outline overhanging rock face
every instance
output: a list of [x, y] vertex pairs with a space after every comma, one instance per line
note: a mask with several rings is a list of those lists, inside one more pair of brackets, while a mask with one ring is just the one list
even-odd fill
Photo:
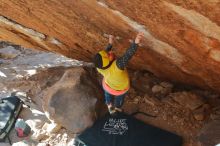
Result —
[[93, 55], [99, 50], [105, 47], [107, 41], [104, 34], [113, 34], [119, 37], [115, 45], [115, 50], [117, 55], [121, 55], [129, 45], [129, 39], [133, 39], [138, 30], [145, 33], [145, 38], [142, 45], [130, 63], [130, 67], [137, 69], [146, 69], [163, 78], [174, 81], [185, 83], [220, 92], [220, 4], [219, 0], [207, 1], [202, 0], [194, 1], [187, 0], [178, 2], [174, 0], [161, 0], [155, 1], [151, 0], [137, 0], [133, 1], [123, 0], [118, 1], [114, 0], [102, 0], [98, 1], [92, 0], [67, 0], [63, 1], [57, 0], [39, 0], [35, 1], [25, 0], [0, 0], [0, 39], [27, 47], [59, 53], [72, 58], [87, 61], [91, 61]]

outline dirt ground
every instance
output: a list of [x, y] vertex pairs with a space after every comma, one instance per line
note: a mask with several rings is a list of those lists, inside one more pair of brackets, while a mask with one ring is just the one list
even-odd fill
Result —
[[[172, 83], [160, 80], [150, 73], [146, 72], [132, 72], [132, 80], [133, 86], [130, 91], [125, 102], [124, 106], [124, 110], [129, 113], [140, 111], [157, 117], [150, 117], [143, 115], [138, 115], [137, 118], [142, 120], [147, 123], [175, 133], [183, 137], [184, 142], [184, 146], [200, 146], [199, 139], [199, 135], [203, 127], [208, 123], [214, 120], [216, 120], [219, 115], [215, 113], [215, 109], [219, 106], [220, 100], [218, 94], [193, 87], [182, 85]], [[160, 85], [168, 85], [164, 88], [160, 88], [159, 89]], [[154, 90], [154, 92], [151, 91]], [[211, 141], [211, 135], [210, 138]]]

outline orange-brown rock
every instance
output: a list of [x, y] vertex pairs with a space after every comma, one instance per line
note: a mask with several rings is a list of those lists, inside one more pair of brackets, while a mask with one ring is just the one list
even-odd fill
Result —
[[123, 0], [118, 1], [114, 0], [102, 0], [98, 1], [92, 0], [67, 0], [63, 1], [57, 0], [0, 0], [0, 40], [11, 42], [28, 47], [60, 53], [66, 56], [77, 59], [87, 61], [91, 61], [92, 56], [106, 45], [107, 41], [104, 34], [113, 34], [119, 37], [115, 45], [117, 49], [115, 50], [118, 55], [122, 54], [129, 45], [129, 39], [132, 39], [139, 30], [145, 32], [145, 39], [142, 45], [130, 63], [130, 67], [137, 69], [146, 69], [165, 79], [198, 86], [203, 88], [210, 89], [220, 92], [220, 2], [217, 0], [208, 1], [202, 0], [193, 1], [189, 0], [182, 1], [170, 0], [137, 0], [133, 1]]

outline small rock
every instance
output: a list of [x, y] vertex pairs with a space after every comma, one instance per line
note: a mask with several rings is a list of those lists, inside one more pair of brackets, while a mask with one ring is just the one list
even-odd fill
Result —
[[49, 124], [47, 123], [44, 124], [42, 129], [43, 129], [48, 133], [54, 133], [58, 132], [61, 128], [61, 126], [60, 125], [53, 122]]
[[200, 112], [196, 113], [198, 112], [194, 113], [193, 114], [194, 118], [199, 121], [203, 121], [205, 118], [205, 117], [204, 113]]
[[139, 103], [141, 97], [140, 96], [136, 96], [134, 100], [134, 103], [137, 104]]
[[201, 121], [205, 120], [206, 115], [209, 109], [210, 108], [208, 104], [204, 104], [201, 108], [194, 110], [193, 115], [196, 120]]
[[170, 96], [178, 103], [183, 106], [192, 110], [194, 110], [199, 107], [203, 105], [205, 103], [202, 97], [190, 92], [175, 92], [177, 93], [172, 93], [168, 95]]
[[154, 93], [158, 93], [163, 91], [165, 89], [163, 87], [159, 85], [156, 85], [152, 87], [152, 92]]
[[18, 56], [21, 52], [15, 49], [11, 46], [8, 46], [8, 47], [0, 49], [0, 58], [7, 59], [12, 59]]

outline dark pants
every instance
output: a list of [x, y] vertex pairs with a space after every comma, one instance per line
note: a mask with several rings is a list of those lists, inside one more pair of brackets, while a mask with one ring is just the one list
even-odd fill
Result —
[[113, 96], [115, 95], [112, 95], [106, 91], [104, 89], [105, 95], [105, 102], [106, 104], [115, 103], [112, 105], [118, 108], [119, 108], [123, 105], [124, 99], [126, 95], [126, 93], [118, 96], [115, 96], [113, 100]]

